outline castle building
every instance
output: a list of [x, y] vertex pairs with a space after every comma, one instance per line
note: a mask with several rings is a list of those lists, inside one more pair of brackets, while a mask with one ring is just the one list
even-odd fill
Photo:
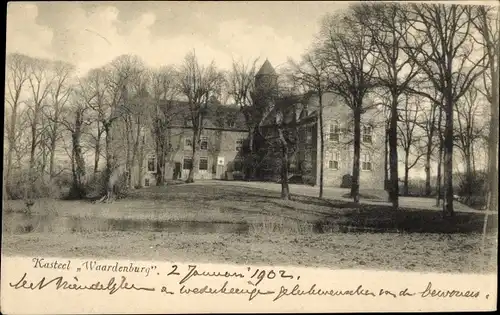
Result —
[[[207, 115], [196, 160], [194, 180], [244, 178], [245, 146], [250, 135], [239, 107], [214, 103]], [[296, 131], [296, 145], [289, 159], [290, 179], [299, 178], [304, 182], [314, 185], [320, 185], [320, 133], [318, 121], [319, 97], [314, 93], [306, 93], [297, 101], [289, 103], [283, 111], [285, 123]], [[339, 187], [347, 185], [348, 177], [352, 174], [353, 152], [352, 111], [340, 99], [330, 92], [323, 95], [324, 168], [323, 185], [328, 186]], [[384, 189], [384, 161], [385, 147], [383, 115], [374, 107], [362, 113], [360, 168], [360, 184], [362, 188], [373, 189]], [[187, 116], [179, 116], [169, 128], [169, 140], [170, 150], [164, 175], [166, 179], [187, 179], [192, 162], [192, 131]], [[275, 92], [278, 86], [278, 75], [267, 59], [255, 76], [255, 106], [261, 106], [263, 111], [275, 98], [264, 96]], [[259, 164], [256, 179], [267, 180], [279, 180], [279, 144], [275, 141], [266, 141], [267, 146], [260, 149], [265, 151]], [[141, 181], [142, 186], [155, 185], [156, 163], [153, 140], [149, 139], [144, 157], [143, 175], [134, 177], [134, 182]], [[273, 139], [275, 116], [270, 115], [264, 123], [263, 132]], [[179, 106], [188, 108], [186, 103], [179, 102]]]

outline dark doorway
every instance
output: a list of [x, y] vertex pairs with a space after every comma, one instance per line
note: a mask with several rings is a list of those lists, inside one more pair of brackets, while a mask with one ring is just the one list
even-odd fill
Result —
[[175, 162], [175, 168], [173, 174], [173, 179], [175, 180], [180, 178], [181, 176], [181, 163], [179, 162]]

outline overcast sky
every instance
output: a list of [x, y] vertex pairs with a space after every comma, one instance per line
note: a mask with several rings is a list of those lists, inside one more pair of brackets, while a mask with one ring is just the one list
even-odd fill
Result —
[[207, 2], [104, 2], [62, 2], [26, 3], [12, 2], [8, 4], [7, 25], [7, 52], [17, 52], [33, 56], [65, 60], [73, 63], [82, 71], [102, 65], [121, 54], [136, 54], [143, 58], [145, 62], [153, 66], [179, 63], [188, 51], [194, 49], [202, 62], [216, 61], [219, 66], [225, 68], [230, 66], [233, 58], [247, 60], [258, 57], [263, 60], [267, 58], [276, 66], [286, 61], [288, 56], [296, 59], [309, 47], [314, 36], [319, 31], [319, 19], [327, 12], [332, 12], [347, 5], [346, 2]]

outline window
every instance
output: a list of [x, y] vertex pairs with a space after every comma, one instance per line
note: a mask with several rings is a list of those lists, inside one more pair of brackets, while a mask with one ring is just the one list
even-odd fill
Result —
[[200, 149], [203, 150], [207, 150], [208, 146], [208, 137], [201, 137], [200, 142]]
[[183, 169], [186, 170], [190, 170], [192, 167], [192, 158], [187, 156], [185, 158], [184, 156], [183, 165]]
[[239, 139], [237, 140], [236, 141], [236, 151], [240, 151], [241, 150], [243, 145], [244, 139]]
[[233, 166], [233, 171], [235, 171], [239, 172], [243, 170], [243, 164], [241, 160], [235, 160]]
[[147, 187], [150, 186], [150, 182], [149, 178], [145, 178], [145, 184], [143, 184]]
[[363, 134], [362, 132], [363, 142], [366, 143], [372, 143], [372, 133], [373, 131], [371, 126], [363, 126]]
[[336, 121], [329, 125], [329, 135], [328, 137], [330, 141], [339, 141], [340, 135], [340, 130], [338, 122], [337, 123]]
[[308, 126], [306, 130], [306, 143], [312, 143], [312, 139], [313, 129], [312, 127]]
[[206, 157], [200, 157], [199, 164], [199, 170], [204, 171], [208, 170], [208, 158]]
[[363, 154], [362, 157], [362, 164], [361, 166], [363, 171], [370, 171], [372, 170], [372, 166], [371, 157], [369, 154]]
[[156, 172], [156, 164], [157, 164], [156, 160], [156, 156], [154, 155], [149, 155], [147, 161], [147, 168], [148, 172]]
[[184, 144], [184, 148], [187, 149], [192, 149], [192, 140], [189, 136], [189, 138], [185, 138]]
[[340, 169], [339, 168], [339, 166], [340, 154], [337, 152], [333, 153], [332, 154], [331, 159], [329, 161], [329, 169], [336, 170]]

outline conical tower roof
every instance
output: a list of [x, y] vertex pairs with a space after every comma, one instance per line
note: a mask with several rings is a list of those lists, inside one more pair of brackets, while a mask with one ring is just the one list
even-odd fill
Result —
[[270, 62], [269, 62], [267, 58], [258, 72], [257, 72], [256, 76], [269, 75], [277, 75], [275, 71]]

